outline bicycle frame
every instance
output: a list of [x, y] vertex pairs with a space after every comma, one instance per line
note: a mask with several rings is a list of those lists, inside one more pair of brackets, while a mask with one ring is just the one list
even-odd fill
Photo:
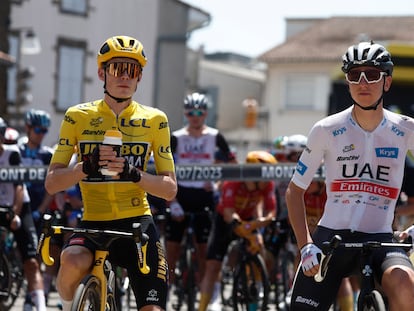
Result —
[[[183, 242], [183, 246], [182, 253], [177, 263], [177, 268], [183, 268], [184, 266], [185, 271], [180, 271], [181, 276], [176, 276], [176, 282], [179, 280], [185, 281], [184, 287], [177, 290], [182, 291], [177, 294], [177, 304], [172, 307], [178, 311], [182, 306], [184, 301], [186, 300], [188, 307], [187, 305], [189, 311], [194, 310], [195, 306], [196, 292], [196, 268], [195, 264], [196, 258], [196, 246], [194, 240], [195, 236], [194, 231], [194, 222], [195, 216], [197, 212], [186, 212], [184, 217], [188, 218], [188, 224], [185, 231]], [[209, 215], [208, 209], [198, 213], [203, 214]], [[183, 274], [187, 274], [184, 280], [183, 278]], [[184, 261], [183, 266], [179, 263]]]
[[98, 247], [95, 251], [92, 269], [82, 280], [80, 284], [90, 276], [95, 276], [99, 281], [100, 285], [100, 297], [101, 301], [100, 306], [100, 311], [105, 311], [108, 294], [108, 282], [110, 281], [105, 274], [105, 263], [109, 254], [108, 247], [115, 239], [122, 238], [131, 238], [135, 240], [138, 253], [138, 267], [143, 274], [148, 274], [150, 269], [146, 262], [146, 253], [148, 236], [141, 231], [140, 223], [135, 223], [132, 232], [128, 232], [107, 230], [102, 230], [78, 228], [74, 228], [59, 226], [51, 226], [52, 219], [52, 215], [44, 215], [44, 226], [39, 240], [38, 253], [41, 253], [42, 260], [48, 265], [53, 265], [54, 261], [54, 258], [50, 257], [49, 250], [50, 240], [53, 235], [68, 233], [80, 233], [92, 236], [95, 236], [103, 234], [109, 237], [107, 241], [103, 245], [99, 245], [95, 240], [91, 239]]
[[[248, 308], [258, 308], [258, 310], [263, 310], [267, 309], [270, 289], [268, 274], [263, 258], [260, 253], [252, 254], [247, 249], [247, 240], [240, 237], [237, 243], [238, 253], [238, 258], [236, 266], [234, 270], [234, 280], [241, 278], [237, 281], [248, 282], [248, 277], [246, 274], [246, 266], [256, 282], [256, 274], [259, 274], [262, 282], [263, 290], [262, 304], [260, 308], [256, 305], [256, 302], [238, 301], [239, 294], [241, 294], [242, 300], [247, 298], [250, 299], [251, 293], [251, 286], [248, 284], [239, 284], [234, 281], [233, 284], [233, 290], [232, 297], [234, 310], [237, 310], [237, 303], [241, 303], [243, 304], [248, 303]], [[256, 267], [258, 271], [254, 271]]]

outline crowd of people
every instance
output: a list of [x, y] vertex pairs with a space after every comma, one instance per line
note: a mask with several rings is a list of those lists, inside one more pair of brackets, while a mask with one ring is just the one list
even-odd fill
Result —
[[[53, 267], [43, 266], [36, 253], [43, 213], [53, 214], [55, 221], [64, 225], [98, 229], [129, 230], [134, 222], [141, 223], [143, 230], [149, 237], [147, 259], [151, 273], [143, 275], [137, 267], [133, 242], [129, 240], [119, 240], [110, 247], [110, 259], [114, 264], [126, 268], [139, 311], [166, 311], [167, 301], [174, 292], [175, 265], [181, 255], [183, 235], [189, 223], [189, 215], [193, 213], [198, 272], [196, 285], [200, 292], [198, 311], [216, 310], [221, 264], [231, 240], [240, 237], [247, 239], [251, 253], [263, 252], [265, 248], [260, 228], [267, 226], [274, 219], [293, 230], [292, 237], [297, 249], [297, 273], [289, 301], [291, 310], [314, 310], [315, 303], [319, 310], [328, 310], [336, 297], [341, 311], [353, 311], [358, 285], [349, 278], [359, 259], [356, 254], [349, 256], [339, 252], [332, 258], [325, 282], [316, 282], [313, 277], [319, 270], [322, 243], [339, 233], [345, 241], [356, 242], [369, 240], [394, 241], [395, 215], [412, 215], [412, 191], [408, 184], [410, 167], [404, 167], [407, 152], [414, 148], [414, 120], [389, 111], [383, 107], [384, 95], [391, 87], [393, 66], [390, 54], [382, 45], [366, 41], [352, 46], [344, 53], [342, 66], [352, 99], [351, 107], [317, 122], [308, 135], [278, 136], [271, 149], [248, 151], [244, 163], [296, 163], [296, 170], [291, 180], [195, 181], [176, 180], [175, 165], [209, 165], [219, 163], [239, 163], [222, 133], [206, 124], [209, 102], [206, 94], [192, 93], [183, 98], [183, 108], [186, 124], [181, 129], [170, 131], [167, 115], [160, 110], [139, 103], [132, 99], [139, 86], [147, 60], [142, 44], [137, 39], [125, 36], [107, 38], [97, 53], [98, 77], [103, 83], [103, 98], [71, 107], [66, 112], [60, 128], [58, 144], [52, 148], [42, 144], [52, 121], [46, 111], [32, 109], [26, 112], [24, 133], [19, 134], [0, 117], [0, 166], [49, 166], [45, 182], [0, 183], [0, 205], [13, 211], [7, 224], [14, 233], [23, 261], [24, 273], [28, 284], [25, 310], [46, 311], [48, 293], [55, 287], [58, 291], [64, 311], [70, 310], [76, 286], [92, 265], [94, 245], [86, 237], [79, 234], [52, 242], [52, 256], [58, 259]], [[375, 251], [375, 273], [386, 295], [391, 310], [411, 310], [414, 296], [414, 269], [406, 253], [398, 249]], [[104, 133], [109, 130], [118, 131], [123, 140], [121, 151], [102, 143]], [[414, 237], [414, 228], [399, 227], [399, 239]], [[160, 231], [154, 218], [154, 213], [166, 215], [165, 227]], [[147, 172], [148, 163], [155, 166], [156, 173]], [[408, 198], [398, 201], [401, 188]], [[315, 179], [315, 174], [323, 168], [323, 178]], [[93, 124], [95, 131], [85, 131]], [[258, 226], [250, 228], [253, 219]]]

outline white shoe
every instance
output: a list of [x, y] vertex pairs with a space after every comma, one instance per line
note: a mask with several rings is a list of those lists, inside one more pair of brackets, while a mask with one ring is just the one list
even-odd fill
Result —
[[217, 299], [215, 299], [208, 307], [208, 311], [222, 311], [223, 309], [223, 307], [221, 303], [221, 299], [219, 298]]
[[293, 288], [291, 288], [286, 295], [285, 300], [286, 305], [289, 306], [290, 306], [291, 302]]

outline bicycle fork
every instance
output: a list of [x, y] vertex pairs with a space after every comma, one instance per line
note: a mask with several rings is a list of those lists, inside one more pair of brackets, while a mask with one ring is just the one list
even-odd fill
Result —
[[375, 287], [374, 276], [373, 278], [372, 260], [372, 256], [370, 256], [369, 252], [364, 250], [362, 252], [360, 267], [360, 270], [362, 275], [361, 282], [361, 290], [358, 299], [358, 310], [362, 310], [363, 303], [365, 298], [366, 297], [373, 291]]
[[[111, 269], [107, 272], [109, 272], [108, 276], [105, 275], [106, 270], [104, 265], [105, 265], [106, 258], [107, 252], [105, 251], [100, 250], [96, 250], [95, 253], [95, 257], [91, 274], [96, 276], [99, 280], [106, 280], [107, 282], [111, 282], [110, 277], [111, 279], [110, 275], [111, 271], [113, 273], [112, 269]], [[108, 291], [108, 287], [112, 288], [112, 291], [114, 291], [114, 287], [113, 289], [114, 284], [110, 284], [106, 283], [108, 284], [100, 284], [100, 292], [101, 302], [103, 302], [100, 306], [100, 311], [105, 311], [106, 309], [106, 300], [104, 303], [102, 300], [103, 297], [107, 297]]]

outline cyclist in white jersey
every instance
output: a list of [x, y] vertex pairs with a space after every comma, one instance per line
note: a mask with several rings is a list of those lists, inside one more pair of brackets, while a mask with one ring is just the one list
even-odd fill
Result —
[[[169, 204], [170, 212], [167, 216], [165, 229], [167, 257], [170, 273], [170, 284], [174, 284], [174, 276], [175, 264], [179, 258], [181, 251], [181, 243], [185, 230], [189, 225], [191, 213], [194, 217], [193, 225], [196, 242], [198, 266], [201, 281], [203, 274], [207, 249], [207, 242], [212, 223], [209, 213], [214, 211], [215, 206], [214, 193], [215, 188], [213, 181], [198, 180], [190, 181], [180, 180], [178, 184], [178, 190], [176, 198]], [[184, 111], [188, 124], [182, 128], [173, 132], [171, 136], [171, 148], [176, 164], [209, 165], [214, 164], [216, 151], [220, 151], [225, 162], [233, 161], [234, 157], [223, 135], [216, 129], [209, 126], [205, 123], [208, 111], [208, 99], [204, 94], [193, 93], [184, 97]]]
[[[347, 80], [352, 101], [352, 106], [343, 111], [325, 118], [316, 123], [309, 133], [307, 146], [301, 156], [286, 193], [289, 216], [301, 253], [301, 264], [295, 280], [291, 303], [291, 310], [328, 310], [335, 297], [342, 278], [351, 274], [359, 264], [359, 253], [344, 253], [338, 248], [330, 262], [327, 276], [323, 282], [315, 282], [313, 276], [318, 272], [322, 241], [330, 240], [333, 235], [340, 234], [345, 242], [360, 242], [368, 240], [393, 241], [392, 225], [395, 207], [403, 178], [405, 158], [408, 150], [414, 149], [414, 119], [391, 112], [383, 108], [383, 97], [385, 92], [389, 91], [392, 81], [393, 62], [389, 53], [383, 46], [372, 42], [362, 42], [348, 48], [342, 58], [343, 64], [342, 69]], [[388, 299], [390, 310], [412, 310], [414, 302], [414, 270], [404, 250], [388, 249], [377, 249], [374, 254], [374, 273]], [[322, 160], [324, 161], [326, 172], [327, 200], [323, 215], [314, 234], [310, 235], [305, 218], [303, 196]]]
[[[27, 283], [27, 289], [28, 297], [26, 297], [28, 303], [24, 305], [24, 310], [32, 310], [32, 303], [38, 311], [46, 311], [46, 305], [43, 286], [43, 280], [39, 263], [36, 257], [37, 240], [38, 239], [31, 212], [30, 199], [27, 189], [22, 181], [11, 181], [9, 182], [0, 182], [0, 207], [9, 209], [6, 221], [8, 222], [4, 223], [4, 219], [0, 220], [0, 225], [4, 225], [12, 231], [23, 263], [23, 270]], [[22, 162], [18, 146], [4, 144], [4, 137], [7, 126], [6, 122], [0, 116], [0, 167], [8, 168], [21, 166]]]

